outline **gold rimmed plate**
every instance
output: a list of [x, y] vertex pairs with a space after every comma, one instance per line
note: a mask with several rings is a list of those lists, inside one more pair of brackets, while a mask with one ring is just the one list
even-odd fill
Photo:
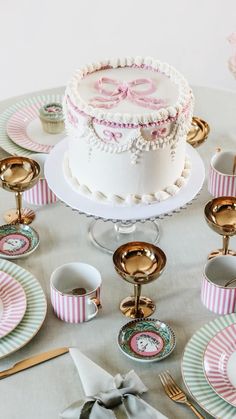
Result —
[[202, 119], [198, 117], [194, 117], [193, 116], [190, 130], [188, 133], [187, 138], [187, 142], [195, 148], [196, 148], [205, 142], [208, 137], [210, 130], [209, 124], [205, 121]]

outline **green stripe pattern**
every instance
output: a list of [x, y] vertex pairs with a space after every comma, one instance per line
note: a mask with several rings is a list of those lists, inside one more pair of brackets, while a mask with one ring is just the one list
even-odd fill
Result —
[[197, 331], [190, 340], [186, 347], [183, 358], [182, 365], [182, 372], [185, 383], [189, 391], [195, 400], [209, 413], [217, 419], [236, 419], [236, 408], [229, 404], [218, 396], [210, 386], [207, 381], [204, 374], [203, 361], [204, 353], [209, 342], [217, 333], [232, 324], [236, 323], [236, 314], [231, 314], [229, 315], [219, 317], [207, 324]]
[[0, 359], [19, 349], [29, 342], [39, 330], [46, 316], [47, 305], [44, 293], [37, 279], [29, 272], [13, 263], [6, 260], [0, 259], [0, 270], [7, 273], [20, 283], [26, 293], [27, 303], [27, 307], [25, 315], [19, 325], [8, 335], [0, 339]]
[[62, 102], [62, 94], [40, 94], [42, 95], [32, 96], [27, 98], [21, 101], [16, 103], [5, 110], [0, 116], [0, 146], [7, 152], [12, 155], [21, 156], [27, 157], [35, 152], [23, 148], [14, 143], [8, 136], [6, 130], [6, 126], [9, 119], [13, 114], [23, 108], [28, 106], [40, 104], [41, 107], [43, 102], [45, 104], [52, 102]]

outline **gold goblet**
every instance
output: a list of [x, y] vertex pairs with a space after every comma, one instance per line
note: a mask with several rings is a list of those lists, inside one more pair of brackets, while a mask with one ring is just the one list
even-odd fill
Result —
[[36, 216], [32, 210], [22, 210], [22, 193], [27, 190], [31, 188], [35, 185], [38, 180], [40, 172], [40, 168], [39, 164], [35, 161], [31, 159], [24, 157], [10, 157], [0, 161], [0, 184], [2, 188], [6, 190], [11, 192], [15, 192], [16, 200], [16, 210], [8, 210], [4, 217], [8, 224], [15, 223], [30, 224]]
[[151, 282], [158, 278], [163, 271], [166, 264], [166, 255], [161, 249], [151, 244], [144, 242], [130, 242], [119, 247], [115, 252], [113, 256], [113, 262], [116, 270], [121, 277], [128, 282], [134, 284], [134, 296], [128, 297], [121, 301], [120, 305], [120, 309], [125, 316], [133, 318], [144, 318], [150, 316], [155, 310], [155, 303], [149, 298], [141, 296], [141, 286]]
[[234, 236], [236, 233], [236, 197], [219, 197], [212, 200], [206, 204], [204, 212], [205, 212], [205, 217], [208, 224], [215, 232], [223, 236], [223, 248], [215, 250], [209, 254], [208, 259], [211, 259], [216, 256], [229, 254], [235, 256], [236, 256], [236, 252], [232, 250], [229, 250], [229, 242], [230, 236]]
[[205, 142], [207, 138], [210, 131], [210, 128], [207, 122], [197, 117], [193, 117], [192, 120], [190, 131], [188, 133], [187, 138], [187, 142], [195, 148], [196, 148]]

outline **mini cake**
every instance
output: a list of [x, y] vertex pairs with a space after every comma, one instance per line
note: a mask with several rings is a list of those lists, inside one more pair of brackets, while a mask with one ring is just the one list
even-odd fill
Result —
[[186, 137], [191, 125], [193, 105], [193, 94], [187, 82], [172, 66], [151, 58], [129, 58], [107, 60], [84, 67], [76, 72], [67, 86], [64, 101], [64, 111], [68, 140], [68, 148], [64, 160], [64, 174], [69, 183], [77, 192], [104, 203], [132, 205], [142, 203], [148, 204], [166, 199], [176, 194], [185, 184], [190, 173], [190, 163], [186, 157]]
[[60, 103], [50, 103], [45, 105], [39, 109], [39, 115], [44, 131], [51, 134], [56, 134], [61, 133], [64, 129], [64, 118], [62, 106]]

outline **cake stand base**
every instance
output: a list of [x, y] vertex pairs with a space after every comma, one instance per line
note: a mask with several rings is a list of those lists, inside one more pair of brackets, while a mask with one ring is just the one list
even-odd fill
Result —
[[160, 234], [159, 226], [156, 222], [146, 221], [145, 224], [140, 222], [134, 223], [126, 223], [118, 222], [114, 224], [110, 221], [105, 222], [102, 220], [96, 220], [91, 223], [89, 227], [89, 235], [92, 242], [95, 246], [109, 253], [113, 254], [116, 249], [122, 245], [128, 242], [135, 241], [141, 241], [150, 243], [154, 244], [158, 243]]
[[[111, 253], [121, 244], [135, 240], [156, 243], [159, 236], [159, 231], [155, 221], [179, 212], [184, 208], [197, 196], [202, 187], [205, 175], [204, 165], [197, 151], [187, 143], [187, 154], [192, 163], [192, 168], [190, 177], [186, 185], [174, 196], [162, 202], [156, 202], [149, 205], [141, 204], [132, 206], [128, 206], [105, 204], [91, 200], [87, 197], [80, 194], [75, 190], [64, 176], [63, 169], [64, 155], [68, 148], [67, 138], [59, 142], [52, 150], [48, 156], [44, 167], [46, 179], [49, 187], [59, 199], [74, 210], [93, 218], [98, 221], [91, 224], [89, 232], [93, 243], [101, 249]], [[114, 226], [111, 228], [112, 222]]]

